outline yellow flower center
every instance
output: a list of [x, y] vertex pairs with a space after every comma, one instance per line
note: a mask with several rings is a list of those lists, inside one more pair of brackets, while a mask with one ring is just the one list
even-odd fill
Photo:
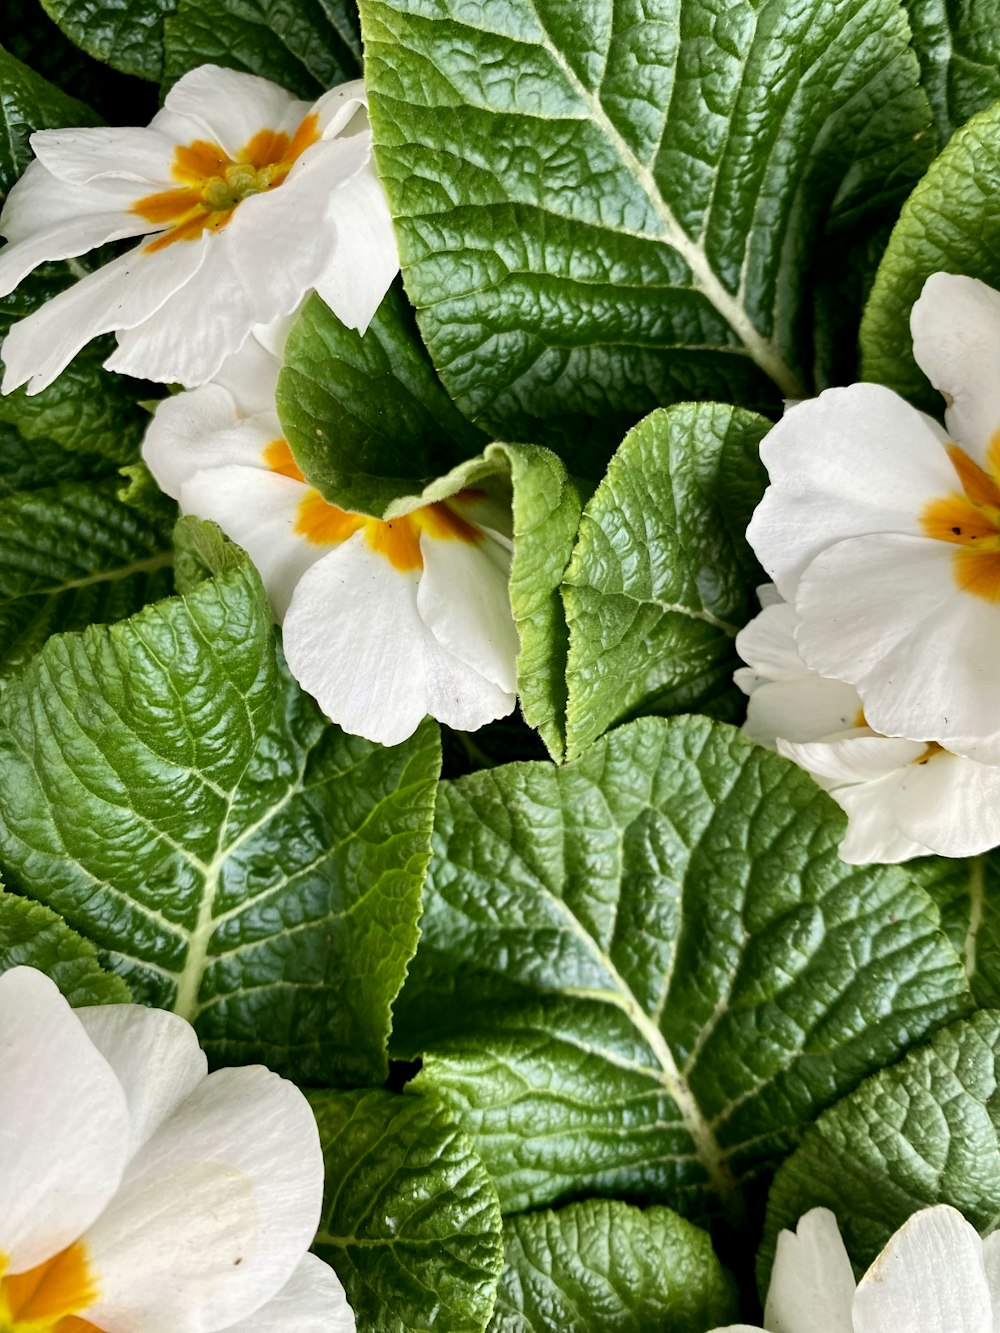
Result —
[[97, 1298], [98, 1291], [84, 1245], [77, 1242], [30, 1271], [4, 1276], [8, 1265], [4, 1256], [0, 1255], [0, 1333], [101, 1333], [94, 1326], [79, 1316], [79, 1312], [92, 1305]]
[[[310, 487], [299, 504], [294, 531], [315, 545], [333, 545], [341, 543], [358, 531], [363, 531], [365, 539], [371, 549], [385, 558], [399, 571], [405, 572], [424, 568], [419, 539], [422, 531], [439, 540], [459, 540], [475, 546], [484, 538], [482, 532], [462, 517], [446, 502], [434, 502], [397, 519], [381, 520], [341, 509], [324, 500], [318, 491]], [[298, 481], [306, 481], [283, 438], [271, 443], [263, 453], [270, 470]], [[474, 492], [466, 491], [461, 496], [472, 498]]]
[[994, 603], [1000, 603], [1000, 430], [991, 440], [987, 453], [987, 468], [980, 467], [959, 445], [949, 444], [947, 450], [962, 488], [927, 505], [920, 517], [921, 525], [927, 536], [959, 546], [953, 558], [953, 578], [959, 589]]
[[252, 195], [266, 192], [281, 185], [296, 161], [306, 149], [319, 140], [318, 116], [311, 112], [302, 121], [293, 136], [267, 129], [258, 131], [232, 160], [216, 143], [200, 140], [175, 148], [171, 172], [178, 183], [177, 187], [143, 197], [130, 210], [163, 230], [145, 247], [153, 252], [177, 241], [195, 239], [207, 230], [216, 231], [226, 226], [241, 202]]

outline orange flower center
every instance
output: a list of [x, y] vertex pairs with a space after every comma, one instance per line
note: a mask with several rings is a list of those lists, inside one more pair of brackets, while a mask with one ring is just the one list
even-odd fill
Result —
[[231, 160], [217, 144], [202, 139], [175, 148], [171, 174], [179, 182], [176, 187], [144, 197], [132, 205], [132, 211], [163, 230], [145, 248], [152, 252], [178, 241], [196, 239], [206, 230], [216, 231], [227, 225], [240, 203], [252, 195], [275, 189], [283, 183], [295, 162], [305, 150], [319, 139], [318, 117], [311, 112], [303, 120], [292, 137], [282, 132], [261, 129]]
[[985, 469], [975, 462], [958, 445], [948, 444], [947, 450], [962, 488], [927, 505], [920, 517], [921, 525], [927, 536], [956, 545], [958, 549], [953, 557], [953, 577], [959, 589], [994, 603], [1000, 603], [1000, 430], [990, 441]]
[[0, 1254], [0, 1333], [101, 1333], [92, 1324], [79, 1317], [78, 1312], [93, 1304], [98, 1294], [97, 1285], [89, 1265], [85, 1248], [81, 1243], [76, 1243], [31, 1270], [14, 1275], [4, 1276], [8, 1263]]
[[[338, 545], [360, 530], [369, 547], [387, 560], [397, 571], [406, 572], [424, 568], [419, 538], [422, 532], [438, 540], [458, 540], [474, 546], [484, 539], [481, 530], [463, 518], [446, 502], [434, 502], [399, 518], [382, 520], [342, 509], [324, 500], [317, 490], [309, 487], [299, 504], [294, 531], [315, 545]], [[271, 443], [264, 451], [265, 462], [272, 471], [301, 482], [306, 480], [295, 462], [287, 442], [281, 438]], [[460, 492], [461, 497], [472, 498], [474, 492]]]

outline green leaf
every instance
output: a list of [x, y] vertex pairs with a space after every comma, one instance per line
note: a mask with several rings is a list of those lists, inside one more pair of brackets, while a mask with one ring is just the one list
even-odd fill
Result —
[[[563, 590], [569, 632], [567, 730], [569, 755], [575, 756], [612, 725], [639, 715], [725, 707], [735, 666], [734, 636], [755, 611], [753, 588], [762, 575], [745, 538], [745, 528], [767, 482], [757, 450], [770, 422], [739, 409], [710, 404], [686, 404], [651, 414], [625, 438], [584, 514]], [[738, 709], [728, 706], [729, 719], [736, 720]]]
[[464, 1134], [433, 1099], [372, 1090], [348, 1094], [317, 1093], [310, 1096], [324, 1146], [327, 1194], [315, 1251], [335, 1268], [344, 1284], [362, 1333], [483, 1333], [492, 1312], [503, 1253], [501, 1221], [495, 1188]]
[[414, 949], [439, 758], [436, 727], [426, 723], [406, 744], [386, 750], [338, 731], [275, 663], [271, 618], [255, 571], [237, 551], [220, 574], [200, 581], [186, 596], [158, 603], [119, 625], [53, 638], [0, 699], [0, 849], [12, 887], [51, 906], [94, 942], [132, 987], [137, 1000], [172, 1009], [191, 1020], [216, 1063], [265, 1062], [301, 1081], [325, 1084], [384, 1080], [390, 1009]]
[[873, 1260], [894, 1231], [918, 1208], [942, 1202], [956, 1207], [982, 1232], [993, 1231], [1000, 1213], [1000, 1111], [995, 1093], [1000, 1072], [1000, 1013], [983, 1010], [966, 1021], [953, 1024], [893, 1068], [882, 1071], [820, 1117], [776, 1177], [768, 1205], [766, 1235], [757, 1266], [762, 1288], [766, 1286], [779, 1230], [795, 1226], [800, 1215], [812, 1207], [825, 1206], [835, 1211], [851, 1258], [860, 1272]]
[[165, 81], [170, 85], [191, 69], [205, 63], [213, 63], [267, 77], [298, 96], [312, 100], [334, 85], [361, 74], [361, 48], [355, 0], [175, 0], [164, 23]]
[[0, 170], [0, 196], [6, 195], [33, 156], [28, 141], [31, 133], [36, 129], [98, 124], [100, 119], [85, 104], [64, 93], [0, 47]]
[[963, 959], [970, 987], [977, 1004], [985, 1008], [1000, 1008], [1000, 855], [991, 853], [966, 860], [929, 859], [920, 865], [922, 882], [939, 907], [944, 928]]
[[95, 946], [71, 930], [60, 917], [45, 907], [0, 890], [0, 973], [19, 966], [30, 966], [42, 971], [53, 980], [72, 1005], [81, 1006], [109, 1003], [128, 1003], [132, 997], [124, 981], [100, 967]]
[[675, 0], [596, 0], [585, 6], [550, 0], [460, 3], [449, 0], [360, 0], [377, 160], [395, 218], [406, 286], [434, 363], [460, 410], [501, 437], [553, 443], [584, 473], [578, 440], [582, 419], [606, 417], [614, 432], [664, 403], [700, 397], [777, 408], [780, 395], [801, 397], [812, 381], [811, 284], [829, 266], [823, 235], [834, 226], [868, 229], [896, 209], [932, 153], [929, 112], [902, 7], [893, 0], [732, 1], [722, 7], [698, 0], [680, 10]]
[[926, 893], [900, 867], [848, 868], [835, 855], [844, 817], [801, 769], [750, 743], [735, 728], [698, 718], [640, 720], [610, 734], [562, 769], [543, 763], [510, 765], [441, 784], [421, 943], [396, 1010], [395, 1046], [399, 1055], [425, 1057], [416, 1087], [436, 1090], [453, 1109], [496, 1182], [505, 1212], [593, 1193], [664, 1202], [697, 1219], [723, 1209], [734, 1223], [821, 1109], [970, 1004], [962, 969]]
[[956, 128], [1000, 98], [1000, 16], [992, 3], [983, 4], [976, 0], [904, 0], [913, 32], [913, 43], [921, 64], [923, 85], [930, 99], [940, 146], [945, 145]]
[[419, 488], [483, 448], [486, 438], [466, 421], [445, 393], [419, 340], [410, 308], [396, 285], [390, 289], [364, 336], [345, 327], [318, 295], [311, 296], [288, 336], [277, 394], [277, 409], [295, 460], [308, 480], [330, 501], [343, 508], [380, 517], [394, 500]]
[[122, 72], [150, 80], [159, 80], [163, 71], [163, 38], [164, 18], [177, 10], [177, 0], [42, 0], [45, 10], [71, 40], [90, 55]]
[[526, 1214], [508, 1219], [504, 1227], [505, 1263], [489, 1333], [664, 1333], [696, 1333], [728, 1323], [739, 1315], [734, 1286], [717, 1260], [708, 1235], [664, 1207], [643, 1210], [615, 1201], [589, 1200], [557, 1211]]
[[885, 384], [929, 411], [939, 414], [942, 403], [913, 359], [909, 314], [928, 276], [939, 271], [971, 276], [1000, 288], [1000, 216], [995, 206], [1000, 186], [1000, 107], [999, 103], [979, 114], [958, 130], [906, 202], [882, 260], [861, 326], [862, 366], [865, 378]]

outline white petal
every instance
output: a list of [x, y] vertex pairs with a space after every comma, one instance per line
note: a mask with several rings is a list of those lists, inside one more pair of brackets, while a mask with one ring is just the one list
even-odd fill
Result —
[[738, 633], [735, 646], [740, 657], [757, 675], [770, 680], [794, 679], [805, 674], [809, 671], [799, 653], [794, 634], [798, 618], [793, 606], [783, 602], [777, 602], [765, 608]]
[[372, 170], [366, 170], [336, 191], [329, 214], [336, 231], [336, 248], [324, 271], [315, 279], [316, 290], [345, 326], [365, 332], [399, 269], [399, 259], [395, 236], [383, 188]]
[[928, 538], [886, 534], [840, 542], [813, 561], [802, 579], [796, 601], [802, 617], [797, 634], [801, 655], [817, 672], [853, 683], [860, 693], [869, 727], [883, 734], [939, 741], [946, 748], [986, 762], [1000, 762], [1000, 695], [995, 686], [995, 664], [1000, 656], [1000, 606], [958, 589], [953, 578], [953, 547]]
[[873, 783], [891, 774], [898, 774], [927, 754], [927, 746], [923, 743], [875, 735], [868, 731], [861, 731], [853, 735], [836, 739], [802, 744], [778, 741], [778, 750], [833, 787], [861, 783]]
[[915, 359], [933, 384], [951, 403], [945, 414], [949, 431], [981, 464], [986, 462], [990, 443], [1000, 429], [1000, 293], [973, 278], [942, 273], [930, 275], [910, 315]]
[[513, 709], [516, 689], [516, 660], [520, 645], [511, 610], [509, 591], [511, 551], [494, 539], [485, 537], [476, 545], [460, 540], [438, 540], [423, 532], [420, 541], [425, 570], [418, 586], [417, 609], [437, 641], [450, 653], [511, 696], [510, 705]]
[[773, 1333], [852, 1333], [851, 1312], [855, 1289], [853, 1272], [834, 1214], [826, 1209], [816, 1207], [800, 1218], [795, 1234], [784, 1229], [779, 1235], [765, 1311], [765, 1326]]
[[30, 380], [28, 394], [37, 393], [53, 381], [86, 343], [103, 332], [130, 328], [151, 318], [170, 297], [199, 271], [207, 251], [204, 239], [178, 244], [152, 254], [140, 246], [84, 278], [26, 318], [13, 325], [2, 345], [2, 356], [7, 368], [2, 387], [5, 393]]
[[187, 73], [172, 87], [165, 100], [165, 109], [170, 119], [162, 114], [153, 120], [151, 128], [164, 129], [169, 125], [171, 132], [177, 133], [177, 118], [183, 118], [190, 123], [189, 137], [205, 137], [221, 146], [231, 159], [262, 129], [291, 132], [310, 110], [310, 105], [293, 97], [278, 85], [261, 77], [208, 64], [204, 64]]
[[122, 127], [91, 127], [78, 129], [55, 129], [38, 131], [31, 136], [31, 147], [46, 169], [62, 183], [83, 184], [108, 178], [129, 181], [141, 187], [131, 192], [136, 199], [155, 190], [176, 188], [177, 182], [172, 175], [174, 143], [168, 137], [148, 128]]
[[282, 438], [281, 428], [273, 411], [245, 419], [240, 418], [230, 392], [214, 382], [193, 390], [179, 393], [164, 400], [157, 406], [143, 442], [143, 457], [161, 488], [175, 499], [179, 499], [183, 485], [199, 471], [234, 464], [257, 468], [266, 468], [263, 451], [268, 445]]
[[994, 1330], [1000, 1328], [1000, 1232], [994, 1232], [989, 1236], [983, 1239], [983, 1261], [993, 1312]]
[[227, 1333], [340, 1333], [355, 1333], [356, 1322], [343, 1287], [334, 1270], [310, 1253], [304, 1258], [283, 1289], [269, 1302], [246, 1319], [230, 1327]]
[[[352, 123], [360, 108], [367, 108], [367, 97], [363, 78], [341, 84], [324, 93], [313, 106], [312, 110], [317, 116], [323, 138], [328, 139], [340, 134], [349, 124], [354, 132], [358, 127]], [[367, 113], [364, 123], [367, 129]]]
[[191, 1025], [175, 1014], [134, 1004], [81, 1008], [77, 1014], [88, 1036], [110, 1065], [122, 1086], [127, 1099], [130, 1121], [128, 1152], [130, 1158], [207, 1075], [207, 1061]]
[[215, 466], [197, 473], [181, 487], [181, 507], [184, 512], [215, 521], [229, 537], [245, 549], [260, 573], [276, 619], [280, 624], [286, 615], [289, 604], [305, 572], [328, 555], [331, 547], [314, 543], [295, 531], [301, 504], [309, 488], [299, 481], [254, 467], [242, 466]]
[[10, 1272], [29, 1270], [75, 1241], [115, 1194], [127, 1157], [130, 1119], [122, 1086], [55, 985], [35, 969], [19, 967], [0, 975], [0, 1219], [0, 1252], [9, 1258]]
[[[258, 1066], [218, 1071], [208, 1076], [153, 1136], [130, 1164], [117, 1197], [85, 1238], [102, 1286], [102, 1300], [87, 1316], [110, 1333], [141, 1327], [147, 1333], [227, 1328], [271, 1299], [291, 1277], [312, 1241], [321, 1213], [323, 1162], [315, 1120], [303, 1094], [289, 1082]], [[114, 1326], [104, 1311], [114, 1312]]]
[[855, 687], [812, 673], [806, 673], [797, 678], [757, 684], [749, 698], [745, 730], [750, 739], [771, 746], [779, 737], [792, 742], [814, 742], [855, 729], [859, 726], [860, 700]]
[[844, 538], [875, 532], [920, 532], [919, 516], [929, 501], [953, 492], [956, 484], [955, 471], [942, 445], [945, 436], [937, 425], [886, 388], [868, 384], [828, 390], [790, 410], [762, 441], [761, 451], [771, 482], [748, 527], [748, 540], [785, 599], [792, 601], [801, 573], [821, 550]]
[[[229, 390], [239, 414], [248, 416], [275, 411], [275, 396], [281, 361], [271, 347], [270, 339], [276, 336], [276, 327], [291, 317], [284, 317], [265, 326], [256, 326], [253, 333], [238, 351], [225, 361], [212, 382]], [[282, 348], [289, 329], [284, 329], [280, 341]]]
[[943, 1205], [915, 1212], [891, 1239], [860, 1282], [854, 1301], [854, 1333], [993, 1333], [992, 1310], [984, 1271], [981, 1240], [973, 1227], [956, 1210]]

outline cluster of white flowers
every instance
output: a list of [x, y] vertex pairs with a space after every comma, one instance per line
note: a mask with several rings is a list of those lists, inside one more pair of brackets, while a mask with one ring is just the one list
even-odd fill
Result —
[[27, 382], [29, 394], [48, 386], [89, 339], [113, 330], [119, 346], [105, 363], [109, 369], [186, 388], [159, 406], [143, 452], [159, 483], [188, 513], [214, 520], [249, 552], [259, 569], [283, 634], [289, 668], [332, 720], [354, 733], [391, 745], [408, 737], [427, 713], [457, 728], [472, 730], [513, 710], [518, 642], [507, 590], [512, 550], [510, 508], [468, 489], [428, 505], [413, 504], [388, 521], [342, 510], [308, 486], [283, 438], [274, 403], [281, 348], [293, 311], [315, 290], [347, 327], [365, 331], [399, 268], [388, 205], [374, 167], [363, 82], [334, 88], [310, 106], [262, 78], [205, 65], [178, 81], [149, 127], [42, 131], [30, 137], [36, 157], [9, 196], [0, 219], [0, 296], [43, 261], [77, 256], [107, 242], [142, 235], [141, 243], [82, 279], [11, 328], [3, 347], [5, 393]]
[[970, 278], [937, 273], [928, 280], [911, 316], [915, 359], [944, 398], [946, 430], [887, 388], [865, 383], [834, 389], [792, 407], [761, 444], [770, 484], [751, 522], [747, 538], [774, 584], [762, 590], [762, 613], [738, 636], [737, 647], [748, 667], [736, 679], [749, 696], [747, 730], [755, 740], [774, 746], [814, 775], [848, 813], [848, 830], [840, 852], [850, 862], [899, 861], [931, 852], [954, 856], [972, 855], [1000, 844], [1000, 693], [994, 684], [1000, 641], [1000, 294]]

